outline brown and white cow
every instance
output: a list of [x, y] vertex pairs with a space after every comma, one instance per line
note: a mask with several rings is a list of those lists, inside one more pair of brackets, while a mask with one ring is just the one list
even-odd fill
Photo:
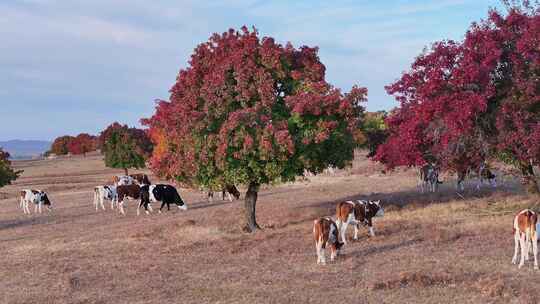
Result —
[[330, 246], [331, 256], [331, 261], [333, 261], [337, 255], [339, 250], [344, 245], [339, 240], [338, 232], [339, 232], [338, 228], [336, 224], [332, 219], [327, 217], [323, 217], [318, 219], [314, 221], [314, 225], [313, 230], [316, 249], [317, 257], [317, 264], [326, 264], [325, 250], [326, 246]]
[[515, 216], [513, 225], [515, 245], [512, 261], [513, 265], [517, 263], [519, 248], [521, 248], [521, 256], [519, 265], [519, 269], [524, 265], [524, 261], [529, 261], [529, 253], [531, 244], [534, 258], [534, 269], [538, 269], [537, 250], [537, 230], [536, 228], [538, 216], [535, 212], [529, 209], [526, 209], [521, 211]]
[[490, 185], [494, 188], [496, 188], [497, 187], [496, 176], [487, 166], [484, 162], [479, 167], [478, 175], [479, 179], [479, 181], [477, 185], [477, 189], [478, 191], [483, 184], [486, 179]]
[[375, 236], [375, 235], [372, 223], [372, 218], [378, 216], [384, 216], [384, 210], [380, 204], [380, 200], [376, 201], [367, 201], [359, 200], [357, 201], [352, 201], [340, 202], [336, 207], [336, 223], [339, 229], [342, 240], [346, 245], [346, 231], [349, 224], [354, 225], [354, 240], [358, 240], [358, 232], [360, 224], [366, 225], [368, 227], [370, 236]]
[[[140, 186], [135, 184], [130, 184], [132, 185], [121, 185], [117, 186], [116, 190], [117, 194], [116, 199], [116, 203], [119, 207], [120, 213], [124, 214], [125, 216], [124, 203], [125, 199], [140, 199], [141, 197], [141, 191]], [[147, 205], [151, 212], [152, 210], [151, 205]]]
[[150, 185], [151, 183], [147, 175], [143, 173], [139, 173], [135, 174], [130, 174], [129, 176], [140, 185]]
[[[225, 185], [222, 189], [222, 200], [225, 200], [225, 195], [227, 194], [229, 202], [233, 202], [233, 196], [236, 200], [240, 199], [240, 193], [236, 186], [232, 185]], [[208, 191], [208, 201], [211, 202], [213, 201], [214, 192], [212, 191]]]
[[43, 191], [39, 190], [29, 189], [25, 189], [20, 191], [19, 197], [20, 199], [20, 206], [25, 214], [30, 214], [29, 204], [32, 203], [34, 204], [34, 212], [42, 213], [42, 205], [46, 206], [50, 212], [52, 209], [52, 204], [48, 197], [47, 193]]

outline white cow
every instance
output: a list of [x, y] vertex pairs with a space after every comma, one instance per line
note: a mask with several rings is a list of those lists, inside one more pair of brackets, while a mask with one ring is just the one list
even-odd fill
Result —
[[111, 209], [114, 209], [115, 201], [116, 203], [117, 193], [116, 186], [112, 185], [106, 185], [102, 186], [96, 186], [94, 189], [94, 204], [97, 212], [98, 210], [99, 204], [104, 211], [105, 209], [104, 204], [104, 200], [109, 200], [111, 205]]
[[52, 204], [48, 197], [46, 192], [39, 190], [25, 189], [20, 191], [20, 206], [25, 214], [30, 214], [29, 204], [32, 203], [34, 204], [34, 212], [42, 213], [42, 205], [48, 206], [47, 207], [50, 212], [52, 209]]

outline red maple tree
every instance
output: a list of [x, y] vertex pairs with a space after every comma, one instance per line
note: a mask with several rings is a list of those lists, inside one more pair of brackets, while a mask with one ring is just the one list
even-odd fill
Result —
[[408, 72], [404, 73], [400, 79], [387, 87], [388, 93], [394, 95], [401, 104], [387, 119], [390, 135], [386, 143], [378, 147], [375, 158], [390, 167], [419, 165], [429, 161], [436, 162], [445, 169], [457, 170], [476, 165], [487, 158], [496, 157], [512, 163], [522, 170], [531, 192], [539, 192], [531, 165], [540, 165], [540, 50], [537, 45], [540, 40], [540, 11], [525, 1], [521, 6], [512, 4], [505, 15], [495, 10], [490, 10], [488, 19], [472, 24], [462, 42], [446, 41], [434, 43], [431, 48], [418, 56]]
[[318, 58], [318, 49], [305, 46], [297, 49], [290, 44], [282, 46], [269, 37], [259, 38], [256, 30], [250, 31], [244, 26], [240, 31], [230, 30], [220, 35], [215, 33], [209, 41], [201, 44], [196, 48], [187, 68], [181, 70], [171, 91], [170, 101], [158, 101], [155, 114], [142, 122], [150, 127], [149, 133], [157, 147], [150, 161], [152, 170], [159, 175], [190, 185], [200, 185], [212, 188], [230, 184], [245, 184], [248, 188], [245, 199], [246, 230], [253, 231], [259, 227], [255, 218], [255, 207], [259, 185], [279, 181], [290, 181], [307, 170], [320, 172], [328, 166], [344, 167], [352, 158], [355, 145], [353, 132], [359, 127], [359, 120], [367, 92], [366, 88], [354, 87], [349, 94], [343, 94], [325, 81], [325, 67]]

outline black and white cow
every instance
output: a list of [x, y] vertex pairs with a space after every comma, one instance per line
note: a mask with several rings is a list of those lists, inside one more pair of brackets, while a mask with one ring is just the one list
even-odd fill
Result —
[[439, 179], [439, 168], [435, 165], [430, 163], [421, 167], [419, 172], [419, 176], [420, 180], [419, 180], [422, 193], [426, 190], [424, 189], [427, 188], [429, 192], [436, 192], [438, 188], [438, 184], [443, 183]]
[[99, 204], [104, 211], [105, 209], [104, 204], [104, 200], [109, 200], [111, 205], [111, 209], [114, 209], [114, 205], [117, 199], [117, 191], [116, 186], [112, 185], [105, 185], [101, 186], [96, 186], [94, 189], [94, 204], [97, 212]]
[[46, 206], [50, 212], [52, 209], [52, 204], [48, 197], [47, 193], [43, 191], [39, 190], [28, 189], [20, 190], [20, 206], [25, 214], [30, 214], [29, 204], [32, 203], [34, 204], [34, 212], [42, 213], [42, 205]]
[[137, 214], [139, 214], [139, 208], [143, 205], [147, 214], [149, 213], [148, 207], [150, 207], [150, 204], [156, 202], [162, 202], [159, 210], [160, 214], [162, 209], [167, 204], [167, 210], [170, 210], [170, 204], [176, 204], [180, 210], [187, 210], [187, 206], [180, 196], [178, 192], [174, 186], [163, 184], [156, 184], [154, 185], [145, 185], [141, 186], [141, 201], [139, 205], [137, 210]]

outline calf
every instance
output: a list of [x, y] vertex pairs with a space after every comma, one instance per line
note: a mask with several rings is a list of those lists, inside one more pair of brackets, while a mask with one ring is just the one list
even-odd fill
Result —
[[116, 175], [118, 176], [113, 176], [112, 181], [113, 179], [113, 183], [115, 186], [126, 185], [130, 185], [135, 183], [135, 179], [132, 177], [128, 175]]
[[[117, 186], [116, 191], [117, 189], [117, 194], [115, 199], [115, 203], [119, 206], [120, 214], [121, 212], [124, 216], [125, 214], [124, 205], [124, 201], [126, 198], [130, 199], [139, 199], [140, 197], [141, 189], [140, 191], [140, 186], [135, 184], [130, 184], [132, 185], [121, 185]], [[151, 209], [149, 210], [152, 211], [151, 206], [147, 206]]]
[[[222, 189], [222, 200], [225, 200], [225, 195], [226, 193], [230, 202], [234, 201], [233, 200], [232, 196], [233, 197], [238, 200], [239, 198], [240, 200], [240, 193], [236, 186], [232, 185], [225, 185]], [[213, 200], [213, 196], [214, 192], [213, 191], [209, 191], [208, 194], [208, 200], [211, 201]]]
[[142, 173], [137, 173], [139, 174], [132, 174], [128, 176], [130, 177], [140, 185], [150, 185], [151, 183], [147, 175]]
[[316, 249], [317, 257], [317, 264], [326, 264], [325, 252], [324, 251], [327, 245], [330, 247], [331, 255], [331, 262], [337, 256], [338, 252], [343, 245], [343, 243], [339, 242], [338, 232], [338, 228], [336, 224], [332, 219], [325, 217], [318, 219], [314, 221], [314, 225], [313, 230]]
[[370, 236], [375, 236], [372, 224], [372, 218], [376, 216], [384, 216], [384, 211], [380, 204], [380, 201], [365, 201], [359, 200], [355, 202], [353, 201], [340, 202], [336, 207], [336, 223], [342, 238], [343, 243], [346, 244], [346, 231], [349, 224], [354, 225], [354, 240], [358, 240], [358, 232], [360, 224], [368, 226]]
[[170, 204], [176, 204], [180, 210], [187, 210], [187, 206], [182, 199], [178, 193], [175, 187], [170, 185], [160, 184], [154, 185], [143, 185], [141, 188], [141, 201], [137, 210], [137, 214], [139, 214], [139, 207], [144, 206], [146, 212], [148, 215], [148, 206], [150, 206], [150, 203], [157, 202], [162, 202], [159, 212], [161, 213], [162, 208], [167, 204], [167, 210], [170, 210]]
[[27, 189], [23, 189], [25, 190], [20, 191], [20, 206], [25, 214], [30, 214], [29, 206], [30, 202], [34, 204], [34, 212], [42, 213], [42, 205], [46, 206], [50, 212], [52, 209], [52, 204], [48, 197], [47, 193], [43, 191], [39, 190]]
[[534, 260], [534, 269], [538, 269], [537, 253], [537, 232], [536, 228], [537, 220], [537, 214], [533, 211], [529, 209], [524, 209], [515, 216], [513, 225], [515, 245], [514, 251], [514, 255], [511, 262], [516, 265], [517, 261], [518, 250], [521, 246], [521, 257], [519, 267], [520, 268], [524, 265], [524, 261], [529, 260], [529, 251], [532, 245]]
[[111, 209], [114, 209], [114, 203], [116, 200], [117, 195], [117, 191], [116, 186], [110, 185], [105, 185], [101, 186], [96, 186], [94, 189], [94, 204], [97, 212], [99, 204], [104, 211], [105, 209], [104, 204], [104, 200], [109, 200], [111, 204]]

